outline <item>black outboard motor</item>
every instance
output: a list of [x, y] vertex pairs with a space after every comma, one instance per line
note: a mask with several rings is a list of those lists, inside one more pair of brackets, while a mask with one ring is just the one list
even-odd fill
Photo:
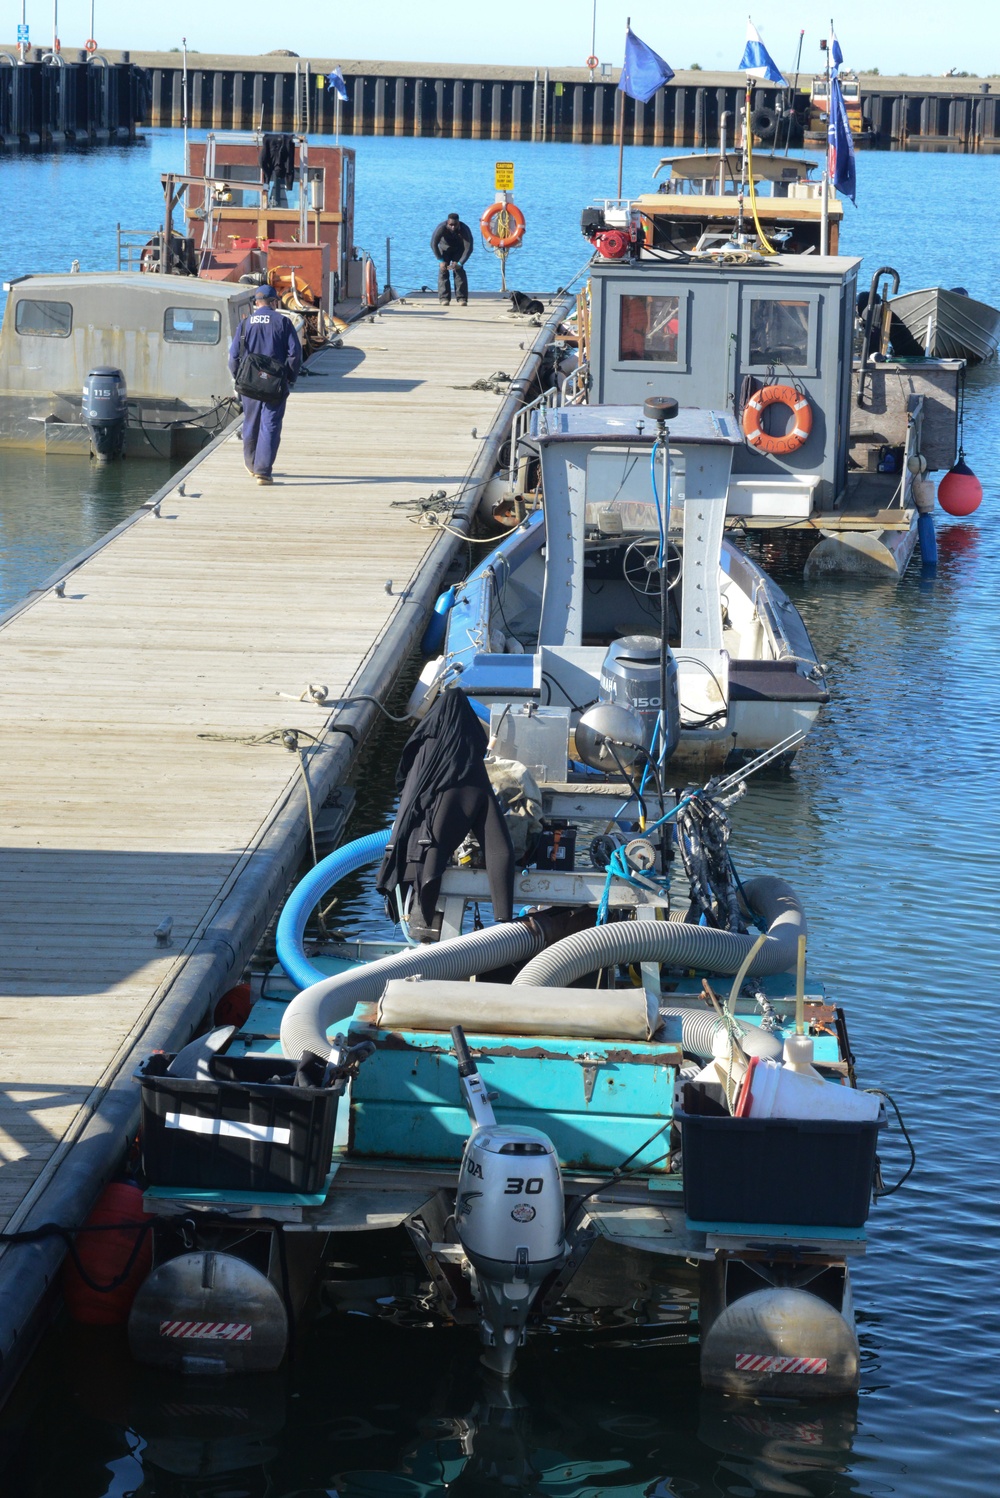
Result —
[[126, 385], [123, 373], [119, 368], [99, 367], [88, 372], [83, 386], [82, 417], [90, 435], [92, 452], [100, 463], [106, 463], [122, 456], [128, 415]]
[[[611, 642], [602, 665], [600, 681], [602, 695], [611, 702], [631, 709], [643, 724], [645, 748], [651, 751], [661, 708], [660, 641], [659, 637], [634, 635]], [[666, 728], [666, 745], [657, 751], [656, 758], [664, 763], [676, 749], [680, 736], [680, 717], [677, 662], [667, 646], [666, 678], [667, 698], [665, 714]]]

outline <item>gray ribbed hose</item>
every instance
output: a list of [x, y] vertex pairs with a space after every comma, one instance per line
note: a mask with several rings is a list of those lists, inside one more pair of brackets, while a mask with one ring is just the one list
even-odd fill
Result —
[[458, 980], [485, 973], [507, 964], [525, 962], [541, 950], [546, 938], [526, 923], [513, 922], [470, 933], [437, 944], [413, 948], [314, 983], [299, 994], [288, 1007], [281, 1023], [280, 1036], [284, 1056], [297, 1059], [306, 1051], [325, 1057], [330, 1052], [329, 1029], [349, 1018], [358, 1002], [377, 1002], [390, 980], [419, 974], [423, 978]]
[[[513, 980], [515, 986], [565, 986], [597, 970], [619, 964], [649, 961], [725, 975], [735, 975], [757, 938], [676, 921], [640, 920], [611, 923], [576, 933], [543, 950], [525, 966]], [[785, 881], [770, 875], [747, 881], [742, 888], [750, 910], [767, 929], [767, 938], [748, 969], [751, 976], [780, 973], [796, 965], [798, 936], [806, 933], [805, 915], [796, 895]]]

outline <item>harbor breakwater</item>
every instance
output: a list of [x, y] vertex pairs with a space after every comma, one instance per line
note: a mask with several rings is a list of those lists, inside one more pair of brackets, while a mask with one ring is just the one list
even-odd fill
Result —
[[[65, 51], [57, 59], [34, 48], [21, 66], [14, 47], [0, 48], [0, 140], [6, 146], [109, 138], [106, 132], [133, 133], [137, 125], [201, 128], [606, 144], [616, 140], [620, 125], [627, 145], [716, 148], [726, 114], [730, 133], [744, 97], [745, 81], [741, 73], [682, 70], [645, 105], [618, 92], [619, 68], [599, 62], [596, 68], [546, 68], [357, 60], [340, 62], [350, 98], [343, 103], [326, 82], [338, 59], [188, 53], [186, 63], [179, 52]], [[971, 152], [1000, 151], [1000, 80], [862, 75], [861, 106], [868, 144], [888, 148], [924, 148]], [[772, 110], [789, 91], [766, 86], [754, 89], [754, 107]], [[808, 74], [795, 99], [800, 115], [807, 100]]]

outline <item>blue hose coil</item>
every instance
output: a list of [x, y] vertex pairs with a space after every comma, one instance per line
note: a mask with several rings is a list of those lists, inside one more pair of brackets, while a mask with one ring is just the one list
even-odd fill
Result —
[[278, 960], [289, 979], [301, 990], [325, 978], [329, 975], [313, 965], [304, 955], [303, 942], [308, 917], [324, 894], [343, 878], [361, 868], [381, 860], [390, 837], [391, 828], [386, 828], [341, 846], [315, 866], [296, 886], [288, 897], [280, 916], [276, 933], [276, 951]]

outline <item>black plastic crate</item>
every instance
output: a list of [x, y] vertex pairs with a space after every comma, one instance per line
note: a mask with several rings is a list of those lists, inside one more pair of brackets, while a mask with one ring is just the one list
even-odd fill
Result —
[[742, 1223], [860, 1228], [869, 1216], [879, 1122], [739, 1118], [679, 1112], [675, 1118], [682, 1126], [684, 1204], [687, 1217], [697, 1222]]
[[265, 1057], [217, 1057], [212, 1060], [213, 1080], [192, 1080], [165, 1074], [173, 1056], [158, 1054], [149, 1057], [138, 1073], [141, 1089], [141, 1152], [144, 1172], [151, 1185], [200, 1189], [313, 1194], [323, 1189], [330, 1168], [338, 1102], [344, 1086], [302, 1085], [304, 1073], [294, 1062]]

